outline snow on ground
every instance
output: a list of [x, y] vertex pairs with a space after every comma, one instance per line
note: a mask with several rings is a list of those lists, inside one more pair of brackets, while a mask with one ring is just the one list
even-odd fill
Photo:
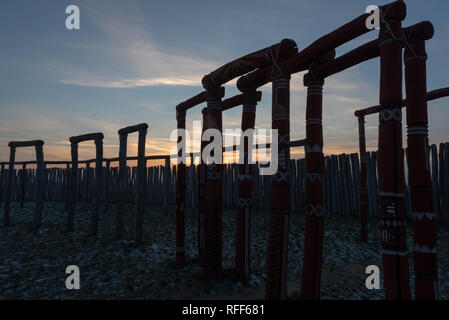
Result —
[[[45, 203], [42, 227], [37, 233], [33, 232], [33, 221], [34, 203], [26, 203], [25, 208], [19, 209], [17, 203], [12, 203], [11, 227], [0, 226], [0, 299], [263, 299], [268, 225], [268, 211], [255, 211], [252, 217], [251, 260], [252, 275], [246, 279], [233, 275], [235, 224], [236, 209], [223, 209], [223, 276], [219, 279], [208, 278], [203, 275], [198, 261], [196, 247], [196, 215], [189, 208], [186, 213], [186, 239], [187, 261], [185, 265], [179, 266], [174, 263], [175, 243], [175, 216], [173, 207], [166, 213], [158, 206], [146, 206], [144, 226], [144, 243], [137, 248], [133, 243], [131, 226], [133, 206], [127, 206], [125, 216], [128, 223], [124, 240], [114, 240], [115, 207], [110, 207], [108, 212], [101, 215], [99, 236], [95, 238], [89, 235], [89, 213], [78, 208], [76, 213], [75, 232], [69, 234], [65, 233], [66, 212], [62, 203]], [[359, 241], [359, 219], [344, 217], [326, 217], [325, 230], [321, 295], [322, 299], [383, 299], [383, 290], [368, 290], [365, 286], [365, 268], [369, 265], [377, 265], [382, 269], [379, 225], [377, 220], [369, 220], [370, 241], [364, 244]], [[288, 299], [299, 299], [304, 233], [304, 216], [293, 212], [290, 217], [289, 234]], [[439, 253], [440, 299], [449, 299], [449, 228], [439, 229]], [[68, 290], [65, 286], [66, 275], [65, 270], [67, 265], [76, 265], [80, 268], [81, 290]], [[413, 291], [413, 260], [410, 255], [411, 286]], [[412, 243], [412, 229], [409, 225], [409, 248]]]

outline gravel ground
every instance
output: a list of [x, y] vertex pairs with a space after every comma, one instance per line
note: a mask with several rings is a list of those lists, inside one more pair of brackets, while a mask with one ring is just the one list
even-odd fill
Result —
[[[265, 259], [267, 241], [268, 211], [253, 212], [252, 223], [252, 274], [249, 278], [236, 277], [232, 271], [234, 260], [235, 209], [223, 210], [223, 276], [219, 279], [211, 279], [203, 276], [196, 253], [196, 217], [189, 209], [186, 214], [186, 247], [188, 260], [184, 266], [174, 264], [175, 215], [172, 207], [166, 215], [160, 207], [148, 206], [145, 214], [144, 243], [137, 248], [133, 243], [129, 224], [124, 240], [113, 240], [115, 208], [111, 207], [108, 213], [101, 216], [99, 236], [95, 238], [88, 234], [89, 212], [77, 209], [74, 234], [65, 233], [66, 212], [62, 203], [45, 203], [42, 227], [37, 233], [32, 231], [34, 203], [26, 203], [25, 208], [19, 209], [17, 203], [13, 203], [11, 213], [11, 227], [0, 226], [0, 299], [264, 299]], [[378, 265], [382, 270], [379, 227], [376, 220], [369, 220], [370, 240], [367, 244], [359, 242], [359, 219], [343, 217], [328, 217], [325, 221], [325, 232], [321, 297], [325, 299], [383, 299], [383, 290], [369, 290], [365, 288], [365, 268], [369, 265]], [[290, 221], [289, 234], [288, 299], [298, 299], [299, 293], [302, 263], [304, 220], [303, 215], [292, 213]], [[440, 299], [449, 299], [449, 228], [439, 228], [439, 255]], [[67, 290], [65, 286], [65, 268], [69, 265], [78, 265], [81, 275], [81, 290]], [[128, 206], [125, 213], [126, 221], [132, 221], [132, 206]], [[410, 257], [410, 271], [413, 276], [413, 261]], [[410, 247], [412, 230], [409, 226]]]

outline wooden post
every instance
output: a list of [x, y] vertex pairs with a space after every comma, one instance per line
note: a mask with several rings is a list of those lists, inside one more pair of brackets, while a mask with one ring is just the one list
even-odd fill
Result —
[[404, 53], [405, 77], [407, 100], [406, 104], [408, 129], [407, 133], [409, 173], [410, 181], [414, 232], [415, 299], [420, 300], [438, 300], [438, 278], [437, 245], [438, 240], [437, 229], [437, 218], [433, 201], [432, 185], [429, 160], [428, 127], [426, 68], [426, 62], [427, 56], [424, 41], [432, 38], [434, 31], [431, 22], [424, 22], [416, 27], [408, 37]]
[[20, 184], [20, 208], [23, 208], [24, 206], [25, 197], [26, 185], [26, 163], [23, 163], [22, 166]]
[[3, 193], [4, 177], [5, 168], [5, 164], [3, 163], [1, 163], [0, 172], [0, 206], [1, 208], [1, 204]]
[[[244, 136], [240, 143], [239, 167], [238, 168], [238, 208], [237, 213], [235, 267], [236, 273], [248, 276], [250, 272], [250, 224], [252, 201], [252, 187], [253, 181], [249, 158], [252, 157], [252, 137]], [[241, 129], [244, 135], [247, 130], [254, 130], [256, 111], [257, 99], [254, 92], [246, 94], [246, 98], [243, 103], [243, 107]], [[249, 148], [249, 138], [251, 138], [251, 148]], [[241, 161], [243, 155], [243, 164]], [[241, 149], [243, 144], [243, 151]]]
[[164, 201], [163, 205], [164, 213], [166, 214], [168, 213], [168, 209], [170, 193], [170, 158], [165, 158], [164, 177], [164, 190], [163, 201]]
[[364, 116], [358, 117], [359, 129], [359, 141], [360, 167], [360, 219], [361, 223], [360, 240], [367, 243], [368, 237], [368, 233], [367, 224], [368, 214], [367, 179], [367, 172], [366, 163], [367, 159], [366, 150], [365, 125], [365, 120]]
[[104, 180], [105, 178], [104, 187], [104, 208], [103, 212], [105, 215], [108, 211], [110, 199], [110, 184], [112, 183], [111, 174], [111, 169], [110, 165], [111, 161], [107, 159], [105, 159], [106, 167], [106, 169], [104, 173]]
[[283, 74], [279, 69], [279, 74], [274, 77], [272, 83], [272, 129], [278, 131], [278, 155], [271, 153], [271, 157], [278, 157], [278, 168], [271, 181], [271, 191], [269, 227], [267, 258], [266, 299], [273, 300], [282, 300], [286, 299], [288, 248], [288, 229], [290, 205], [290, 177], [288, 169], [288, 163], [290, 159], [290, 76]]
[[103, 138], [95, 138], [96, 153], [95, 176], [94, 204], [93, 212], [92, 216], [91, 231], [92, 235], [97, 235], [98, 231], [98, 227], [100, 210], [101, 205], [103, 201], [102, 184], [102, 178], [103, 156]]
[[[204, 245], [205, 257], [204, 270], [206, 274], [217, 276], [221, 274], [222, 252], [222, 199], [223, 167], [222, 163], [223, 155], [221, 142], [220, 149], [220, 159], [219, 163], [212, 163], [207, 165], [206, 187], [205, 194], [205, 247]], [[214, 88], [210, 87], [207, 93], [207, 115], [208, 119], [207, 123], [209, 128], [218, 130], [221, 135], [222, 129], [222, 114], [221, 99], [224, 94], [224, 90], [219, 88]]]
[[45, 167], [43, 149], [43, 143], [35, 146], [36, 153], [37, 167], [36, 177], [37, 177], [36, 197], [35, 216], [35, 229], [37, 230], [40, 228], [41, 224], [43, 206], [44, 196], [44, 190], [43, 185], [44, 183]]
[[322, 94], [324, 79], [309, 79], [304, 77], [304, 84], [308, 89], [306, 112], [306, 135], [307, 143], [305, 157], [306, 155], [306, 208], [305, 229], [304, 252], [303, 266], [301, 288], [301, 299], [315, 300], [319, 299], [320, 295], [321, 267], [323, 235], [323, 217], [324, 213], [323, 204], [323, 179], [324, 165], [323, 144], [322, 121]]
[[[205, 200], [204, 198], [205, 194], [206, 180], [206, 176], [207, 164], [203, 160], [203, 152], [206, 145], [206, 141], [201, 140], [200, 149], [200, 161], [198, 173], [198, 215], [197, 219], [198, 229], [197, 233], [198, 239], [198, 251], [200, 260], [203, 261], [204, 259], [204, 248], [205, 244], [204, 231], [204, 222], [205, 204]], [[203, 108], [202, 111], [203, 118], [202, 125], [202, 136], [204, 132], [208, 128], [207, 119], [207, 108]]]
[[402, 96], [402, 34], [401, 19], [385, 18], [385, 12], [382, 11], [382, 22], [379, 34], [380, 66], [380, 103], [382, 110], [379, 115], [379, 144], [378, 148], [379, 204], [381, 219], [383, 269], [386, 300], [410, 300], [410, 294], [406, 224], [406, 214], [404, 196], [404, 162], [402, 146], [402, 114], [401, 110]]
[[71, 159], [72, 163], [71, 176], [71, 192], [70, 205], [68, 215], [67, 227], [67, 231], [70, 232], [74, 231], [74, 218], [77, 201], [78, 177], [78, 142], [71, 142]]
[[4, 212], [4, 226], [9, 226], [10, 222], [10, 209], [11, 191], [14, 172], [14, 168], [15, 158], [16, 147], [10, 145], [10, 155], [9, 166], [8, 171], [9, 171], [7, 183], [6, 194]]
[[[178, 160], [176, 182], [176, 263], [181, 264], [185, 262], [185, 194], [186, 172], [186, 146], [185, 137], [182, 136], [181, 132], [178, 132], [178, 145], [182, 142], [181, 150], [179, 150]], [[185, 121], [186, 115], [185, 111], [180, 108], [177, 108], [177, 129], [181, 131], [185, 130]]]
[[65, 180], [66, 185], [65, 186], [65, 197], [66, 202], [65, 205], [65, 209], [68, 210], [70, 205], [70, 190], [71, 182], [70, 167], [70, 163], [66, 163]]
[[143, 222], [144, 204], [146, 177], [146, 170], [145, 149], [147, 130], [147, 128], [143, 128], [138, 131], [139, 135], [138, 140], [138, 157], [137, 180], [137, 200], [135, 212], [135, 233], [134, 238], [136, 245], [142, 244], [143, 234]]
[[126, 162], [127, 140], [127, 134], [120, 134], [119, 137], [119, 161], [118, 194], [118, 200], [116, 208], [116, 222], [115, 239], [121, 239], [125, 228], [123, 220], [123, 213], [126, 199], [127, 191], [127, 169]]
[[90, 161], [87, 161], [86, 164], [84, 174], [84, 185], [83, 206], [83, 210], [86, 211], [88, 210], [89, 194], [90, 174]]

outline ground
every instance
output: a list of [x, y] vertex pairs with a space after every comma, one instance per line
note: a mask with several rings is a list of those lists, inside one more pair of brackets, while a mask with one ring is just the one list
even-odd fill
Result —
[[[144, 243], [137, 247], [133, 244], [129, 222], [124, 240], [114, 240], [115, 207], [110, 207], [108, 212], [101, 215], [99, 235], [95, 238], [89, 235], [89, 212], [77, 209], [74, 232], [70, 234], [65, 233], [66, 212], [63, 203], [45, 203], [42, 227], [37, 233], [33, 231], [33, 203], [27, 203], [21, 210], [16, 202], [12, 204], [10, 227], [0, 226], [0, 299], [264, 299], [265, 259], [267, 241], [268, 211], [255, 211], [252, 216], [251, 261], [252, 275], [247, 278], [236, 277], [233, 273], [234, 257], [235, 209], [223, 209], [223, 276], [219, 279], [211, 279], [204, 276], [198, 261], [196, 247], [196, 216], [189, 208], [186, 213], [186, 235], [187, 263], [181, 266], [174, 263], [175, 241], [175, 217], [173, 207], [166, 214], [159, 206], [146, 206]], [[365, 286], [365, 268], [369, 265], [377, 265], [382, 269], [378, 220], [369, 220], [370, 240], [367, 244], [359, 241], [359, 219], [344, 217], [325, 217], [325, 227], [321, 299], [381, 299], [385, 296], [383, 290], [368, 290]], [[304, 233], [304, 216], [298, 213], [292, 213], [289, 226], [288, 299], [299, 299]], [[449, 299], [449, 228], [439, 229], [439, 286], [441, 299]], [[67, 265], [78, 265], [81, 276], [81, 290], [67, 290], [65, 286], [66, 275], [65, 270]], [[133, 206], [126, 207], [126, 221], [132, 221]], [[411, 287], [413, 293], [413, 260], [410, 256]], [[412, 228], [409, 227], [410, 246], [412, 241]]]

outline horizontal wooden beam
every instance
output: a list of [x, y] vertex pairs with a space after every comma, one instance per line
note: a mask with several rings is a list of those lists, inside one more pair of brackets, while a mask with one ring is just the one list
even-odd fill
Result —
[[148, 125], [147, 123], [142, 123], [140, 124], [134, 125], [119, 129], [118, 132], [119, 135], [129, 134], [141, 130], [147, 130], [149, 126]]
[[40, 140], [33, 140], [29, 141], [13, 141], [9, 142], [8, 146], [13, 148], [22, 147], [42, 146], [44, 145], [44, 141]]
[[[443, 88], [431, 91], [427, 93], [426, 97], [427, 101], [430, 101], [449, 96], [449, 87], [445, 88]], [[368, 115], [374, 114], [379, 112], [382, 111], [382, 107], [380, 105], [376, 105], [368, 108], [358, 110], [354, 113], [356, 117], [362, 117]], [[408, 100], [404, 99], [401, 104], [401, 107], [405, 107]]]

